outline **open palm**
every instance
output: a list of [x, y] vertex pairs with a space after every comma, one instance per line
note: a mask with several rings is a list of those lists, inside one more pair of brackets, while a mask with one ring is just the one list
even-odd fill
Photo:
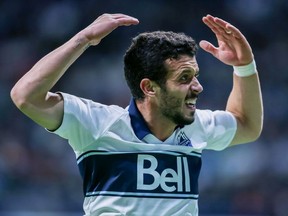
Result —
[[104, 14], [100, 16], [99, 16], [96, 20], [83, 30], [82, 29], [82, 34], [90, 41], [89, 45], [95, 45], [99, 44], [101, 40], [109, 34], [115, 29], [120, 26], [124, 26], [135, 25], [139, 23], [139, 22], [136, 18], [123, 14]]
[[218, 42], [218, 47], [216, 47], [206, 40], [202, 40], [200, 43], [200, 47], [211, 54], [224, 63], [228, 65], [237, 66], [245, 65], [250, 63], [253, 59], [253, 54], [250, 46], [243, 34], [235, 27], [229, 23], [219, 18], [211, 16], [212, 15], [208, 15], [203, 18], [203, 22], [214, 32]]

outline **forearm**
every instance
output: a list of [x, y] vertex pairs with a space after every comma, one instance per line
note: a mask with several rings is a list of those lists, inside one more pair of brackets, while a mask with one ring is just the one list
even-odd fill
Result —
[[240, 77], [234, 74], [233, 81], [233, 88], [229, 97], [226, 109], [232, 113], [236, 117], [237, 121], [237, 132], [232, 144], [237, 144], [241, 143], [250, 142], [258, 138], [262, 130], [263, 120], [263, 110], [262, 97], [259, 78], [257, 73], [247, 77]]
[[135, 25], [139, 23], [137, 19], [127, 15], [121, 14], [103, 14], [97, 18], [94, 22], [80, 32], [63, 45], [50, 53], [44, 57], [28, 72], [18, 81], [11, 91], [11, 97], [16, 106], [24, 113], [37, 123], [51, 130], [56, 129], [61, 124], [64, 113], [64, 103], [62, 98], [59, 94], [51, 93], [50, 90], [78, 57], [90, 46], [94, 46], [100, 43], [101, 40], [119, 26], [124, 26]]
[[44, 57], [35, 64], [33, 68], [24, 75], [16, 84], [13, 88], [11, 94], [15, 97], [12, 97], [13, 101], [32, 100], [44, 100], [47, 94], [69, 67], [84, 51], [88, 45], [87, 41], [80, 35], [82, 34], [77, 34], [67, 42]]

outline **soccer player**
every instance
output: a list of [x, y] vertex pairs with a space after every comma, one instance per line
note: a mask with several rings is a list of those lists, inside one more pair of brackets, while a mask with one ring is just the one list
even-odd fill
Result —
[[88, 47], [98, 45], [104, 37], [120, 26], [135, 25], [139, 23], [138, 19], [122, 14], [103, 14], [90, 25], [78, 33], [67, 42], [44, 57], [16, 83], [11, 92], [12, 99], [19, 109], [37, 123], [52, 132], [68, 140], [75, 153], [82, 178], [85, 197], [83, 207], [86, 215], [145, 215], [149, 216], [198, 215], [198, 178], [201, 166], [201, 154], [203, 149], [221, 150], [236, 144], [251, 142], [258, 138], [262, 130], [263, 110], [260, 86], [253, 54], [249, 44], [240, 31], [232, 25], [221, 19], [208, 15], [203, 17], [203, 21], [215, 34], [218, 41], [218, 48], [207, 41], [200, 41], [200, 47], [211, 54], [225, 64], [233, 66], [233, 87], [225, 111], [216, 111], [196, 109], [197, 98], [203, 89], [197, 78], [199, 74], [199, 68], [195, 57], [198, 46], [192, 38], [182, 33], [158, 31], [142, 33], [134, 38], [124, 57], [124, 66], [125, 76], [132, 95], [129, 106], [125, 108], [114, 105], [109, 106], [61, 92], [53, 93], [49, 91], [72, 64]]

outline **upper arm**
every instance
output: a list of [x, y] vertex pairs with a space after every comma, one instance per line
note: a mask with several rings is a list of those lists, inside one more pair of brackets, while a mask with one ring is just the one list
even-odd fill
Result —
[[232, 113], [235, 117], [237, 121], [237, 130], [234, 138], [230, 145], [233, 145], [251, 142], [256, 140], [260, 135], [262, 130], [263, 124], [263, 106], [262, 97], [259, 79], [258, 74], [256, 74], [246, 77], [239, 77], [236, 75], [233, 76], [233, 88], [228, 99], [226, 110]]
[[255, 141], [260, 135], [260, 132], [253, 130], [253, 128], [248, 125], [247, 120], [243, 120], [239, 117], [236, 116], [238, 115], [232, 114], [235, 116], [237, 124], [237, 129], [234, 137], [231, 143], [230, 142], [230, 146], [251, 142]]
[[25, 101], [21, 103], [14, 102], [16, 105], [21, 111], [35, 122], [43, 127], [48, 129], [51, 130], [55, 130], [61, 125], [64, 113], [64, 102], [63, 97], [59, 94], [48, 92], [44, 100], [38, 101], [28, 102], [30, 101]]

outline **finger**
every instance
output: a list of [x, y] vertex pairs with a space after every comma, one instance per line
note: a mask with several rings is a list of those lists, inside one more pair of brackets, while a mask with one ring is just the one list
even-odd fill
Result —
[[116, 13], [112, 14], [106, 13], [103, 14], [99, 17], [111, 17], [117, 19], [117, 18], [128, 17], [133, 17], [125, 14], [120, 13]]
[[227, 34], [224, 29], [225, 28], [220, 27], [217, 23], [215, 23], [214, 19], [215, 18], [210, 15], [208, 15], [202, 18], [202, 19], [205, 24], [209, 27], [216, 36], [217, 40], [223, 40], [228, 39], [226, 34]]
[[210, 27], [212, 31], [216, 34], [217, 39], [221, 41], [231, 42], [235, 39], [243, 38], [244, 37], [239, 30], [229, 23], [217, 17], [214, 17], [210, 15], [207, 15], [207, 16], [203, 18], [203, 20], [208, 27]]
[[226, 27], [226, 28], [230, 33], [231, 31], [231, 33], [235, 38], [239, 39], [246, 40], [246, 38], [244, 36], [237, 28], [230, 24], [229, 23]]
[[207, 15], [206, 18], [210, 24], [211, 25], [212, 25], [215, 30], [213, 31], [215, 31], [220, 35], [221, 35], [226, 38], [230, 35], [231, 37], [232, 33], [231, 30], [227, 29], [227, 26], [230, 25], [229, 23], [219, 18], [211, 16], [212, 15]]
[[213, 21], [220, 27], [224, 29], [226, 29], [227, 24], [228, 25], [232, 25], [226, 21], [223, 20], [223, 19], [216, 17], [214, 17]]
[[137, 18], [123, 14], [111, 14], [112, 17], [116, 20], [117, 20], [119, 26], [123, 26], [136, 25], [140, 22], [139, 21]]
[[217, 56], [218, 50], [218, 48], [217, 48], [209, 42], [205, 40], [201, 40], [203, 41], [200, 41], [199, 46], [204, 50], [209, 53], [210, 53], [214, 56]]
[[211, 15], [208, 15], [202, 18], [202, 19], [205, 24], [214, 32], [212, 33], [219, 34], [222, 32], [219, 32], [219, 28], [218, 27], [214, 21]]
[[241, 39], [245, 39], [241, 32], [234, 26], [226, 21], [220, 18], [216, 17], [215, 20], [216, 23], [223, 28], [224, 28], [227, 34], [231, 35], [235, 38]]
[[222, 19], [217, 17], [213, 17], [210, 15], [209, 19], [212, 24], [213, 22], [213, 24], [218, 30], [220, 32], [224, 35], [232, 35], [233, 32], [232, 32], [230, 28], [228, 28], [228, 26], [232, 26], [231, 24], [227, 22]]
[[234, 46], [240, 50], [241, 50], [246, 47], [246, 48], [250, 50], [251, 48], [247, 40], [243, 34], [235, 27], [231, 25], [228, 25], [227, 28], [230, 32], [231, 30], [232, 37], [233, 35], [234, 40], [232, 39], [231, 38], [231, 42], [233, 42]]
[[117, 21], [119, 22], [119, 26], [122, 25], [128, 26], [131, 25], [135, 25], [139, 24], [139, 20], [135, 18], [131, 17], [124, 17], [122, 18], [118, 18]]
[[136, 18], [128, 15], [122, 14], [111, 14], [112, 17], [116, 19], [122, 19], [123, 18], [132, 19], [139, 20]]
[[139, 23], [139, 20], [137, 18], [127, 15], [119, 13], [115, 13], [117, 14], [104, 14], [99, 17], [99, 19], [111, 19], [117, 22], [118, 26], [125, 25], [135, 25]]

